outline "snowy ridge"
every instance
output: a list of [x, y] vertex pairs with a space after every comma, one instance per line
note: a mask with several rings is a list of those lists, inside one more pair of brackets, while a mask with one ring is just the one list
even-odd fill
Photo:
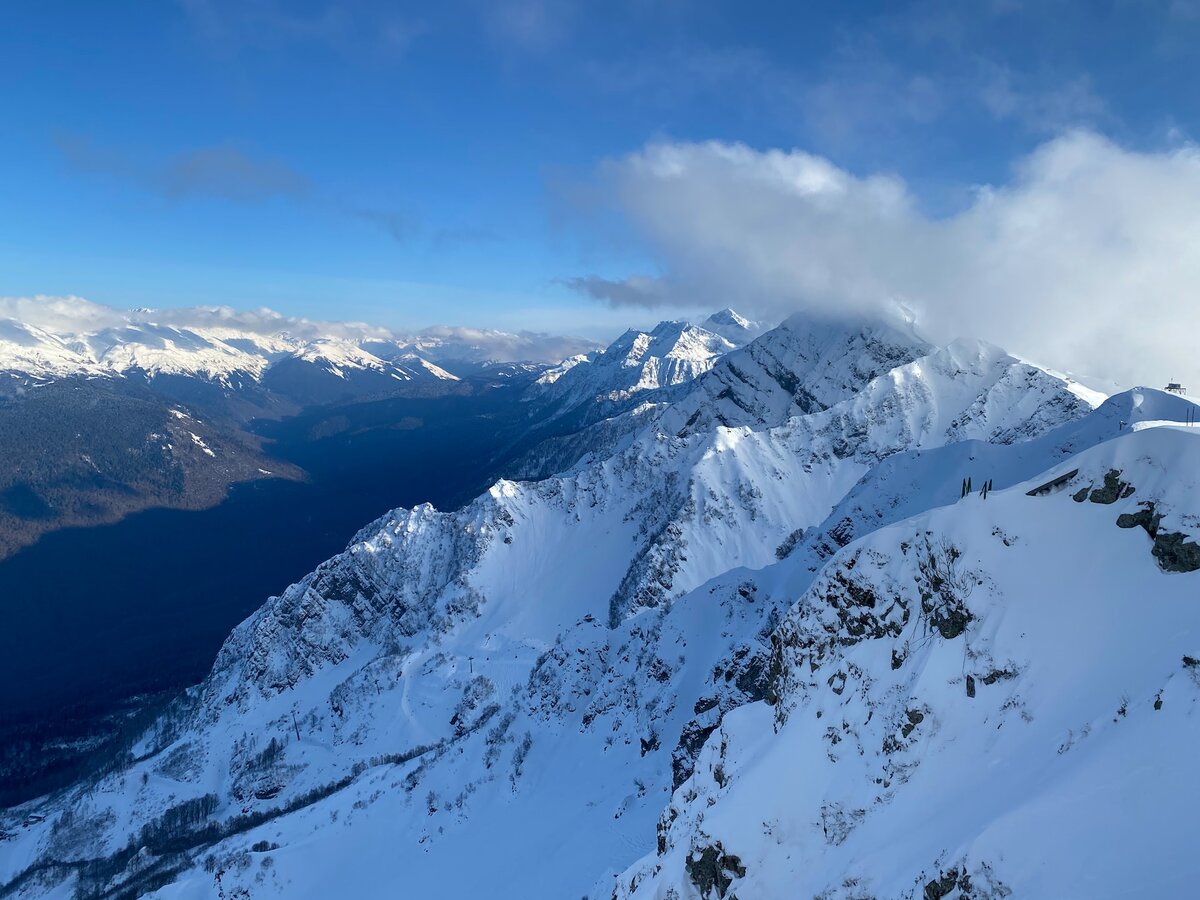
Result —
[[[854, 394], [868, 381], [933, 349], [930, 345], [906, 332], [855, 323], [819, 323], [796, 317], [745, 345], [710, 360], [703, 371], [676, 384], [625, 395], [626, 403], [605, 402], [605, 393], [596, 394], [598, 384], [610, 387], [633, 370], [620, 362], [639, 332], [630, 332], [611, 348], [610, 358], [618, 361], [616, 377], [584, 365], [586, 358], [570, 360], [558, 369], [574, 373], [573, 384], [587, 387], [562, 403], [585, 427], [541, 444], [514, 468], [519, 477], [541, 478], [570, 467], [583, 458], [598, 459], [623, 449], [650, 422], [663, 433], [683, 434], [709, 431], [721, 425], [764, 427], [783, 424], [789, 417], [823, 409]], [[714, 315], [718, 321], [727, 314], [740, 322], [746, 321], [728, 309]], [[656, 331], [672, 333], [677, 323], [663, 323]], [[543, 381], [560, 377], [554, 368], [543, 375]], [[555, 384], [559, 396], [569, 393]]]
[[[770, 850], [729, 846], [747, 827], [732, 799], [720, 850], [707, 840], [706, 797], [726, 803], [713, 760], [725, 733], [746, 717], [755, 748], [770, 742], [775, 710], [761, 701], [786, 694], [772, 643], [794, 625], [793, 604], [817, 583], [833, 585], [855, 538], [868, 541], [966, 510], [1002, 510], [1008, 502], [1063, 505], [1070, 515], [1140, 516], [1144, 499], [1162, 507], [1117, 532], [1157, 577], [1195, 580], [1195, 573], [1166, 573], [1157, 562], [1191, 553], [1169, 535], [1196, 533], [1194, 495], [1175, 492], [1174, 479], [1123, 475], [1137, 490], [1113, 506], [1070, 499], [1085, 486], [1108, 497], [1108, 457], [1076, 466], [1073, 458], [1162, 433], [1193, 440], [1176, 428], [1131, 430], [1130, 421], [1185, 420], [1187, 401], [1145, 390], [1113, 398], [1094, 413], [1062, 380], [976, 341], [933, 350], [901, 334], [886, 343], [870, 328], [806, 338], [794, 320], [753, 355], [763, 390], [742, 382], [740, 401], [761, 400], [752, 419], [727, 426], [661, 428], [675, 416], [730, 414], [720, 388], [687, 393], [618, 452], [537, 484], [503, 482], [457, 513], [399, 509], [364, 529], [346, 551], [268, 603], [230, 636], [209, 678], [139, 742], [127, 767], [37, 808], [47, 821], [13, 828], [0, 869], [10, 894], [35, 897], [57, 885], [155, 890], [163, 897], [207, 897], [244, 888], [256, 896], [391, 896], [399, 879], [421, 896], [480, 896], [510, 884], [513, 896], [680, 896], [725, 896], [754, 859], [770, 875]], [[820, 403], [806, 414], [789, 416], [781, 398], [788, 372]], [[1145, 442], [1117, 461], [1131, 470], [1143, 456], [1181, 465], [1187, 453]], [[960, 478], [996, 481], [995, 498], [958, 501]], [[1075, 467], [1068, 493], [1025, 494]], [[774, 881], [766, 876], [738, 896], [769, 896]], [[1084, 539], [1063, 518], [1054, 544]], [[903, 552], [888, 577], [911, 585]], [[759, 757], [738, 751], [739, 775]], [[783, 840], [809, 840], [798, 824]]]
[[818, 322], [796, 315], [746, 346], [725, 356], [688, 391], [689, 396], [673, 404], [670, 418], [664, 421], [663, 429], [701, 431], [720, 425], [761, 427], [783, 424], [788, 418], [825, 409], [853, 394], [859, 386], [899, 365], [913, 361], [933, 349], [927, 342], [906, 330], [879, 323]]

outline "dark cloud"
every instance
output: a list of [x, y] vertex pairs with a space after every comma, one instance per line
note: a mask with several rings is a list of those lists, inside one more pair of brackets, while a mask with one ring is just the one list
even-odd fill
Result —
[[663, 279], [647, 276], [633, 276], [616, 280], [593, 275], [563, 279], [559, 283], [594, 300], [600, 301], [614, 307], [629, 307], [652, 308], [667, 306], [689, 306], [694, 305], [678, 287]]

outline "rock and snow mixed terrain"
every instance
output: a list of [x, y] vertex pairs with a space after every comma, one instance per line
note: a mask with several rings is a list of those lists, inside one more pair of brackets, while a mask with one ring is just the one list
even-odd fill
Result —
[[[0, 896], [321, 897], [466, 897], [826, 897], [1185, 896], [1200, 877], [1187, 846], [1200, 783], [1186, 771], [1200, 694], [1200, 438], [1191, 401], [1142, 388], [1106, 399], [980, 341], [934, 348], [904, 329], [793, 320], [735, 351], [728, 337], [674, 330], [662, 353], [649, 352], [658, 333], [629, 335], [617, 392], [653, 382], [649, 402], [608, 419], [607, 439], [574, 467], [537, 483], [504, 481], [459, 511], [398, 510], [365, 527], [345, 551], [266, 604], [229, 637], [208, 678], [93, 776], [72, 789], [9, 811], [0, 821]], [[692, 377], [675, 383], [663, 361], [682, 345]], [[596, 358], [559, 373], [558, 385], [577, 370], [604, 371]]]

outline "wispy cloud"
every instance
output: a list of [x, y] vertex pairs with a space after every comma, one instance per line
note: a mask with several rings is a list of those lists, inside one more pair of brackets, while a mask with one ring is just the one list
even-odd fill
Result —
[[503, 51], [530, 52], [544, 52], [557, 46], [569, 36], [581, 11], [581, 5], [573, 0], [487, 0], [479, 5], [485, 30], [497, 46]]
[[386, 233], [399, 242], [409, 242], [421, 234], [421, 222], [409, 212], [366, 205], [320, 191], [309, 178], [282, 160], [261, 156], [230, 144], [188, 150], [160, 161], [141, 162], [126, 154], [98, 146], [86, 138], [73, 135], [59, 135], [55, 141], [68, 164], [80, 172], [107, 177], [174, 201], [196, 198], [216, 199], [236, 204], [251, 205], [279, 199], [302, 204], [318, 212], [365, 223]]
[[78, 171], [111, 177], [172, 199], [195, 197], [215, 198], [237, 203], [259, 203], [275, 197], [302, 198], [312, 194], [312, 185], [306, 177], [281, 160], [257, 156], [233, 145], [221, 145], [188, 150], [161, 161], [145, 164], [128, 155], [98, 146], [87, 138], [75, 135], [58, 135], [56, 142], [66, 161]]
[[1112, 119], [1108, 104], [1095, 92], [1090, 78], [1084, 74], [1047, 86], [1032, 83], [1030, 77], [1016, 74], [1009, 67], [985, 63], [984, 68], [988, 72], [981, 86], [979, 96], [986, 109], [998, 119], [1015, 119], [1034, 131], [1053, 133], [1084, 126], [1095, 126]]
[[188, 151], [172, 159], [153, 176], [159, 181], [162, 191], [169, 196], [209, 196], [241, 203], [254, 203], [276, 196], [304, 196], [311, 192], [311, 184], [307, 178], [279, 160], [253, 157], [233, 146], [219, 146]]
[[379, 60], [392, 61], [404, 58], [412, 43], [427, 29], [422, 19], [398, 14], [390, 4], [351, 0], [304, 9], [280, 0], [178, 0], [200, 39], [217, 53], [226, 56], [248, 51], [278, 49], [297, 44], [315, 45], [331, 50], [351, 60], [362, 61]]

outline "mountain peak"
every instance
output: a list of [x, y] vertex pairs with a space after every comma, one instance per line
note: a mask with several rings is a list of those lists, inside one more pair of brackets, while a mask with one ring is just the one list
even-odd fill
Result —
[[700, 324], [700, 327], [719, 335], [737, 346], [747, 343], [765, 332], [768, 327], [762, 323], [751, 320], [739, 314], [731, 308], [727, 307], [712, 314]]
[[593, 417], [598, 414], [611, 415], [620, 411], [638, 396], [650, 391], [683, 384], [708, 371], [721, 356], [735, 349], [737, 344], [712, 331], [683, 320], [663, 320], [648, 331], [629, 329], [598, 354], [569, 359], [545, 372], [538, 382], [542, 400], [559, 404], [566, 411], [590, 403], [600, 404], [586, 413]]

